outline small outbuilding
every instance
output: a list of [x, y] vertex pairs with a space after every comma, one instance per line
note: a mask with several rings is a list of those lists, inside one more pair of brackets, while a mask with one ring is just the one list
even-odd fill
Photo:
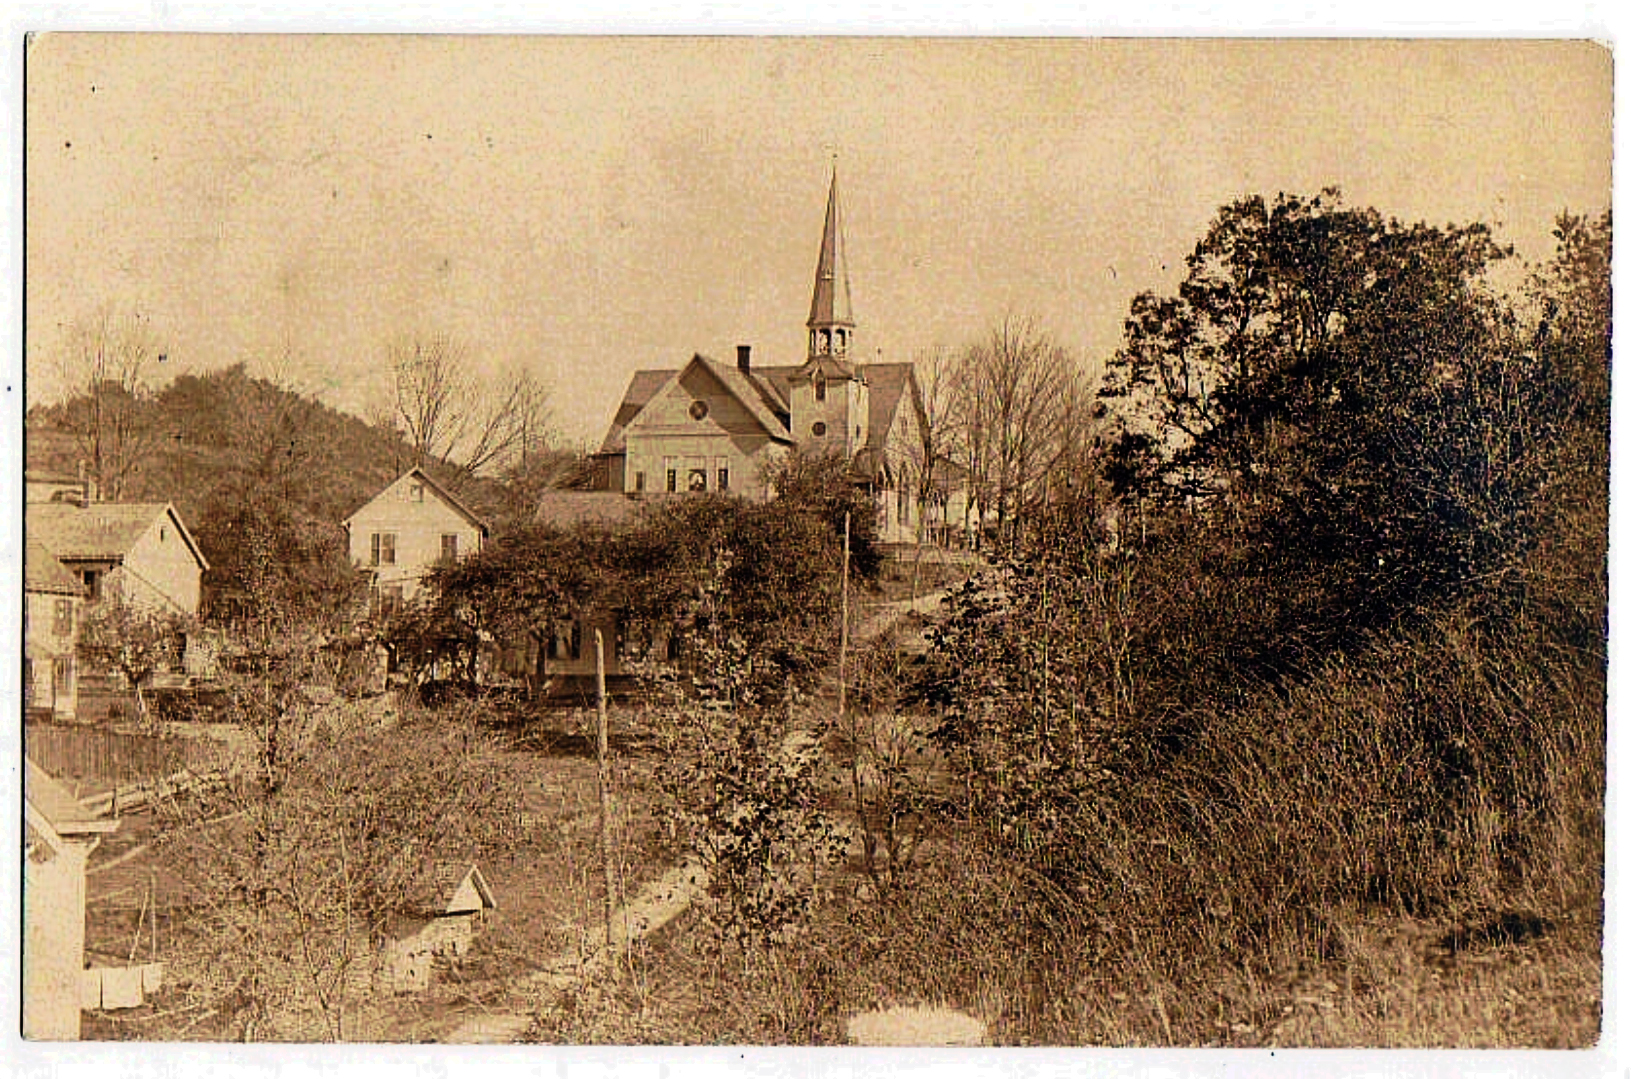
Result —
[[97, 816], [32, 760], [24, 759], [23, 983], [23, 1035], [28, 1039], [75, 1040], [79, 1037], [85, 934], [85, 863], [101, 836], [116, 829], [119, 822]]
[[400, 910], [387, 927], [387, 937], [380, 956], [381, 988], [397, 993], [422, 991], [428, 988], [438, 961], [459, 962], [469, 953], [479, 927], [497, 904], [479, 868], [473, 864], [441, 864], [426, 880], [425, 887]]

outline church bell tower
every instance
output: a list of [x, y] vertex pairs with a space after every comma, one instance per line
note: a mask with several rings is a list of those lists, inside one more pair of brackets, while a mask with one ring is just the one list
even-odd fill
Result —
[[809, 315], [807, 322], [808, 346], [806, 363], [791, 377], [791, 435], [802, 447], [836, 449], [851, 457], [864, 445], [867, 422], [867, 387], [863, 373], [850, 361], [855, 327], [852, 311], [836, 165], [833, 169]]

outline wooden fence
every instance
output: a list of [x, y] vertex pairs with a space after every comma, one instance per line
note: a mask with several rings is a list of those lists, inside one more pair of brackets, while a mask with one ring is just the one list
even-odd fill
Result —
[[112, 731], [100, 728], [42, 723], [26, 724], [24, 734], [25, 756], [56, 777], [98, 785], [132, 783], [168, 775], [185, 769], [200, 772], [220, 765], [227, 751], [223, 745], [209, 738], [169, 737]]

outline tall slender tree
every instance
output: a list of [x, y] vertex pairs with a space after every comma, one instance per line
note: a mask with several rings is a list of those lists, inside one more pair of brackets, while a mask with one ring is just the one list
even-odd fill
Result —
[[103, 498], [119, 500], [160, 443], [160, 431], [149, 403], [152, 381], [166, 355], [150, 323], [139, 312], [118, 313], [106, 308], [80, 321], [74, 328], [67, 351], [58, 359], [59, 377], [69, 396], [60, 410], [58, 422], [74, 436], [77, 450]]

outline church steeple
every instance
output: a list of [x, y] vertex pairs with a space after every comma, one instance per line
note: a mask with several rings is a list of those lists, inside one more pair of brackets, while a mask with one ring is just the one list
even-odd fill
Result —
[[807, 328], [809, 332], [809, 358], [828, 356], [847, 361], [854, 329], [847, 264], [845, 257], [835, 160], [832, 176]]

